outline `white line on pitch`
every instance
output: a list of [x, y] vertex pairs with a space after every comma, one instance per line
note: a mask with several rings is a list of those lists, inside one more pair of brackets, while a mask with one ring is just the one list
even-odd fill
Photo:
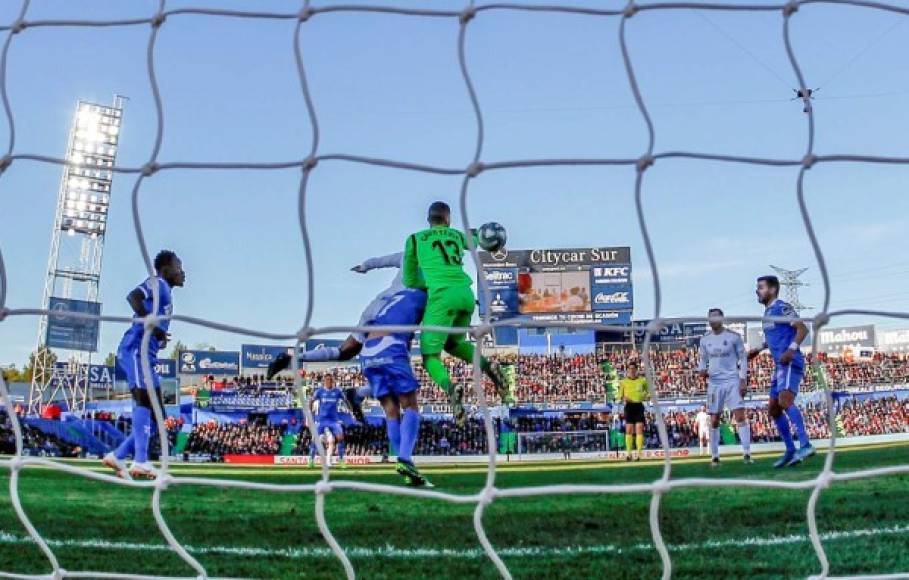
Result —
[[[464, 549], [432, 548], [400, 548], [387, 545], [383, 547], [349, 547], [344, 550], [350, 556], [356, 558], [384, 557], [406, 559], [441, 557], [464, 559], [486, 558], [485, 553], [480, 548]], [[496, 549], [500, 556], [522, 558], [568, 556], [591, 554], [621, 554], [629, 552], [653, 550], [651, 543], [640, 543], [625, 547], [610, 545], [596, 545], [564, 547], [508, 547]], [[196, 546], [184, 545], [188, 552], [199, 555], [213, 554], [220, 555], [301, 559], [319, 557], [335, 557], [330, 548], [266, 548], [223, 546]], [[676, 552], [746, 546], [755, 547], [785, 545], [810, 542], [806, 535], [787, 535], [781, 536], [749, 537], [670, 545], [670, 551]], [[100, 539], [56, 540], [46, 540], [50, 547], [110, 550], [166, 552], [172, 550], [168, 545], [126, 542], [114, 542]], [[863, 537], [909, 534], [909, 524], [888, 527], [828, 532], [821, 534], [822, 540], [833, 541]], [[20, 537], [0, 530], [0, 544], [29, 544], [34, 542], [28, 537]]]

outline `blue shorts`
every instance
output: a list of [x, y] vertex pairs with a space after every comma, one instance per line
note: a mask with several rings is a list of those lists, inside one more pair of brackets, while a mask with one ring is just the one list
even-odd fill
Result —
[[790, 364], [791, 365], [777, 365], [774, 369], [770, 387], [770, 391], [769, 395], [771, 399], [778, 399], [780, 391], [789, 391], [796, 395], [798, 394], [800, 383], [804, 375], [804, 368]]
[[415, 392], [419, 387], [419, 383], [414, 375], [412, 368], [409, 361], [395, 362], [379, 366], [368, 366], [362, 370], [372, 388], [373, 396], [377, 399], [388, 396], [398, 396]]
[[336, 438], [343, 435], [343, 428], [340, 422], [335, 420], [320, 420], [317, 424], [317, 430], [320, 436], [328, 429], [332, 434]]
[[[126, 377], [128, 384], [130, 390], [138, 388], [146, 389], [147, 387], [139, 348], [134, 349], [119, 349], [117, 353], [116, 364]], [[149, 353], [149, 362], [152, 370], [150, 378], [155, 389], [160, 389], [160, 377], [154, 370], [157, 363], [157, 355]]]

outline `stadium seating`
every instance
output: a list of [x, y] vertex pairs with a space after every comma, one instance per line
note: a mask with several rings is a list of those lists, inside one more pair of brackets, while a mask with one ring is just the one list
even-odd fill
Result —
[[[603, 376], [599, 366], [601, 360], [608, 359], [620, 373], [631, 360], [640, 359], [640, 353], [626, 348], [605, 353], [569, 356], [553, 355], [516, 355], [496, 357], [500, 361], [516, 365], [517, 386], [515, 394], [516, 400], [523, 403], [537, 403], [563, 401], [604, 401], [606, 397]], [[876, 353], [871, 360], [847, 360], [818, 355], [825, 364], [831, 387], [837, 389], [863, 389], [875, 386], [909, 384], [909, 355]], [[702, 396], [706, 393], [706, 385], [697, 375], [697, 348], [652, 349], [651, 358], [659, 394], [663, 398]], [[755, 391], [767, 390], [773, 365], [770, 355], [764, 354], [751, 361], [749, 388]], [[340, 387], [362, 386], [366, 381], [354, 365], [309, 373], [309, 378], [317, 382], [327, 373], [331, 373]], [[415, 369], [424, 388], [420, 394], [422, 402], [443, 404], [447, 402], [445, 395], [431, 385], [429, 378], [416, 362]], [[471, 366], [450, 358], [446, 360], [453, 380], [472, 381]], [[806, 373], [802, 391], [809, 392], [815, 390], [812, 377]], [[493, 397], [494, 391], [491, 384], [486, 384], [487, 395]], [[473, 391], [468, 388], [468, 400], [474, 401]], [[815, 357], [808, 355], [808, 361], [812, 362]]]
[[208, 422], [194, 425], [183, 451], [189, 454], [207, 454], [216, 459], [230, 454], [276, 455], [280, 450], [286, 428], [284, 426], [262, 425], [250, 423], [233, 423], [220, 425], [213, 422]]
[[[273, 455], [278, 453], [286, 427], [239, 424], [220, 425], [208, 423], [195, 426], [186, 449], [188, 453], [209, 454], [215, 461], [228, 454]], [[837, 415], [841, 436], [859, 436], [909, 432], [909, 398], [899, 399], [891, 396], [875, 399], [845, 401], [840, 406]], [[566, 447], [560, 432], [623, 430], [624, 426], [619, 416], [617, 423], [605, 414], [588, 414], [557, 417], [519, 417], [504, 425], [500, 419], [495, 421], [497, 438], [503, 428], [520, 433], [551, 433], [546, 437], [533, 438], [531, 445], [524, 448], [525, 452], [560, 453]], [[481, 420], [470, 420], [465, 428], [457, 428], [451, 421], [423, 419], [416, 451], [417, 455], [439, 455], [446, 456], [481, 455], [487, 452], [486, 432]], [[345, 432], [347, 454], [353, 456], [371, 455], [380, 456], [389, 454], [384, 426], [366, 425], [349, 426]], [[663, 415], [672, 447], [679, 448], [697, 446], [697, 441], [693, 426], [695, 410], [674, 410]], [[748, 411], [755, 443], [778, 441], [777, 433], [765, 408], [755, 408]], [[826, 409], [820, 405], [809, 404], [803, 407], [807, 428], [812, 439], [830, 437]], [[660, 446], [653, 414], [647, 413], [646, 447], [654, 450]], [[308, 429], [299, 433], [292, 455], [308, 455], [311, 438]], [[606, 451], [601, 439], [577, 443], [571, 451]]]
[[[62, 457], [79, 457], [85, 452], [78, 444], [68, 442], [52, 433], [47, 433], [38, 428], [28, 424], [22, 423], [23, 447], [23, 454], [31, 456]], [[15, 438], [10, 419], [6, 411], [0, 410], [0, 454], [15, 454]]]

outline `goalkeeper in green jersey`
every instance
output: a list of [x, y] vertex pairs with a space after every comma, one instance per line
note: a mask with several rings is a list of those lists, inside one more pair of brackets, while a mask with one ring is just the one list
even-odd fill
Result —
[[[407, 238], [402, 268], [402, 279], [405, 287], [427, 289], [428, 297], [423, 322], [423, 326], [469, 328], [476, 302], [472, 287], [472, 280], [464, 270], [463, 261], [469, 247], [465, 233], [450, 227], [451, 213], [449, 206], [443, 202], [435, 202], [429, 207], [428, 218], [430, 228], [415, 233]], [[431, 331], [421, 331], [421, 350], [424, 368], [436, 384], [449, 395], [455, 420], [461, 426], [466, 420], [464, 405], [464, 385], [453, 384], [441, 357], [442, 350], [466, 362], [473, 362], [475, 347], [465, 339], [465, 335]], [[509, 387], [499, 365], [480, 356], [480, 366], [493, 382], [503, 402], [509, 399]]]

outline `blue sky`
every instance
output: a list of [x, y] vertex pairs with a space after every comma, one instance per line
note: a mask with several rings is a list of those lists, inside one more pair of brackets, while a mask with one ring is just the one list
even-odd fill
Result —
[[[645, 125], [635, 107], [619, 54], [617, 18], [487, 11], [470, 23], [466, 55], [486, 120], [485, 161], [558, 157], [638, 157], [646, 145]], [[303, 26], [302, 48], [321, 128], [320, 152], [361, 154], [452, 167], [466, 166], [474, 150], [475, 122], [457, 64], [455, 20], [344, 13], [318, 15]], [[656, 151], [681, 150], [799, 159], [805, 151], [807, 118], [790, 96], [796, 83], [784, 51], [780, 13], [652, 12], [637, 15], [626, 24], [630, 54], [656, 129]], [[175, 295], [176, 312], [273, 332], [298, 328], [305, 312], [307, 274], [296, 210], [299, 171], [163, 171], [142, 184], [140, 206], [149, 249], [172, 248], [184, 258], [189, 283]], [[644, 177], [644, 202], [663, 288], [664, 316], [702, 316], [708, 306], [721, 305], [728, 313], [760, 315], [752, 293], [753, 279], [773, 265], [808, 268], [803, 302], [819, 307], [822, 297], [820, 275], [796, 206], [795, 169], [674, 160], [658, 162]], [[303, 158], [311, 144], [311, 132], [292, 59], [293, 22], [174, 16], [163, 25], [155, 53], [166, 121], [161, 161], [271, 161]], [[793, 46], [810, 86], [818, 87], [816, 152], [907, 156], [909, 77], [909, 22], [895, 14], [842, 6], [804, 6], [791, 20]], [[155, 114], [144, 63], [148, 27], [28, 29], [12, 41], [7, 82], [17, 129], [16, 151], [62, 156], [75, 100], [109, 101], [114, 93], [128, 94], [118, 164], [144, 164], [153, 143]], [[347, 269], [367, 257], [399, 250], [407, 233], [422, 227], [426, 204], [438, 198], [456, 203], [461, 179], [334, 162], [321, 164], [312, 174], [307, 208], [315, 255], [315, 325], [354, 323], [367, 301], [388, 282], [391, 273], [352, 275]], [[653, 314], [653, 286], [634, 211], [631, 168], [561, 167], [486, 172], [470, 184], [469, 211], [475, 224], [494, 219], [507, 226], [512, 249], [629, 244], [633, 250], [636, 317]], [[909, 167], [826, 163], [808, 172], [805, 191], [834, 283], [831, 306], [907, 310], [905, 239]], [[39, 307], [60, 167], [17, 161], [0, 179], [0, 242], [9, 276], [8, 307]], [[101, 291], [105, 314], [128, 314], [124, 296], [145, 274], [134, 235], [129, 198], [134, 176], [117, 175], [115, 179]], [[154, 11], [155, 2], [33, 0], [27, 19], [143, 17]], [[0, 324], [0, 362], [22, 364], [35, 345], [36, 319], [15, 317]], [[245, 339], [178, 322], [172, 328], [175, 337], [190, 345], [204, 342], [235, 350]], [[217, 0], [172, 2], [167, 5], [286, 10], [298, 3]], [[103, 324], [101, 354], [114, 350], [123, 327]], [[0, 21], [13, 20], [17, 2], [0, 4]], [[0, 143], [9, 135], [5, 118], [0, 121]], [[432, 2], [436, 7], [459, 7], [462, 3]]]

